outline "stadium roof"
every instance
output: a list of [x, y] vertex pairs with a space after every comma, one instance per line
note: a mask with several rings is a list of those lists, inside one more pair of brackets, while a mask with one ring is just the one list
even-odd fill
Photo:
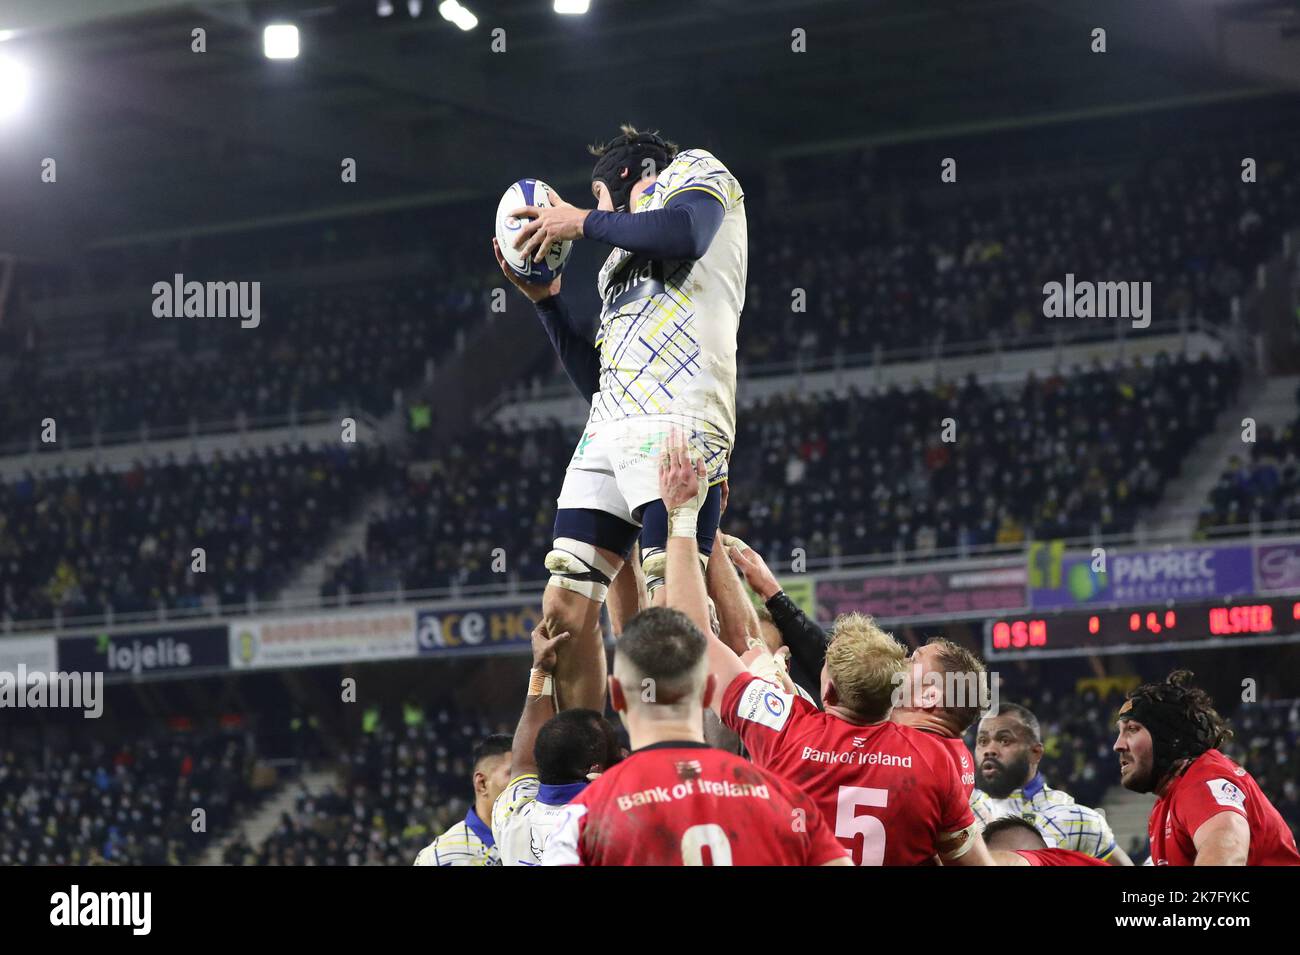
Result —
[[[1150, 0], [1139, 15], [1126, 0], [596, 0], [586, 17], [557, 17], [548, 0], [463, 0], [480, 18], [478, 29], [465, 34], [440, 17], [432, 0], [412, 19], [401, 0], [382, 18], [373, 0], [210, 0], [200, 5], [163, 0], [10, 0], [0, 12], [0, 52], [25, 60], [35, 79], [27, 111], [0, 131], [0, 249], [51, 255], [114, 237], [179, 232], [229, 222], [494, 194], [519, 175], [538, 174], [580, 191], [589, 165], [582, 147], [629, 120], [758, 164], [772, 155], [823, 143], [1152, 102], [1232, 95], [1282, 82], [1215, 65], [1212, 40], [1194, 17], [1170, 22], [1163, 7], [1216, 9], [1230, 0]], [[295, 22], [303, 35], [299, 59], [269, 62], [261, 54], [260, 27], [272, 20]], [[1295, 1], [1243, 2], [1234, 9], [1284, 34], [1299, 6]], [[1088, 51], [1093, 22], [1113, 24], [1105, 57]], [[58, 161], [57, 187], [38, 180], [45, 156]], [[342, 158], [358, 160], [358, 183], [340, 183]], [[807, 30], [807, 53], [791, 52], [791, 30]], [[191, 52], [191, 30], [205, 29], [207, 53]], [[492, 30], [505, 29], [506, 52], [491, 51]]]

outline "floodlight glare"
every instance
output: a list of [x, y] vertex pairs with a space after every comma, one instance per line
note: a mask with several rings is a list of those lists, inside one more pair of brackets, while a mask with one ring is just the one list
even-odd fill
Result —
[[439, 5], [439, 12], [441, 16], [464, 31], [472, 30], [477, 26], [478, 20], [475, 15], [456, 0], [444, 0]]
[[269, 59], [293, 59], [299, 55], [299, 44], [298, 27], [288, 24], [272, 24], [264, 27], [264, 55]]
[[24, 65], [11, 57], [0, 55], [0, 119], [8, 118], [18, 113], [26, 101], [30, 79], [28, 70]]
[[553, 8], [555, 13], [565, 15], [580, 15], [585, 14], [589, 11], [590, 5], [590, 0], [554, 0]]

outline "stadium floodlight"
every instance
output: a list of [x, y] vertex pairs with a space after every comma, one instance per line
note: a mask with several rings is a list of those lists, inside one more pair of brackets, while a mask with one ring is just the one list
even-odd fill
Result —
[[391, 0], [378, 0], [376, 12], [379, 17], [387, 17], [392, 15], [394, 8]]
[[24, 65], [12, 57], [0, 55], [0, 119], [5, 119], [18, 113], [26, 101], [29, 84], [29, 71]]
[[464, 31], [472, 30], [477, 26], [478, 20], [475, 15], [456, 0], [442, 0], [438, 8], [441, 16]]
[[299, 54], [299, 40], [298, 29], [295, 25], [287, 24], [269, 24], [264, 29], [264, 55], [269, 59], [295, 59]]
[[553, 7], [555, 13], [565, 15], [582, 15], [589, 12], [590, 4], [590, 0], [554, 0]]
[[407, 5], [408, 12], [411, 18], [417, 18], [419, 17], [423, 7], [422, 0], [408, 0]]

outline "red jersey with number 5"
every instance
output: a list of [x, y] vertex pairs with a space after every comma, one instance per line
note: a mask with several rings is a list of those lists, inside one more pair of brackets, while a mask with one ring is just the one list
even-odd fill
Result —
[[544, 849], [543, 865], [648, 866], [692, 865], [821, 865], [846, 855], [809, 797], [789, 783], [735, 755], [692, 741], [662, 743], [640, 748], [591, 783], [566, 806]]
[[1208, 819], [1222, 812], [1233, 812], [1246, 818], [1250, 834], [1247, 866], [1274, 865], [1300, 866], [1300, 857], [1293, 834], [1281, 816], [1248, 773], [1216, 749], [1211, 749], [1192, 760], [1153, 807], [1149, 820], [1149, 831], [1152, 865], [1190, 866], [1194, 864], [1197, 853], [1193, 839], [1196, 832]]
[[947, 745], [936, 736], [888, 721], [869, 725], [851, 724], [750, 674], [741, 674], [727, 687], [722, 700], [722, 722], [739, 735], [755, 763], [804, 789], [815, 800], [840, 842], [859, 865], [915, 865], [932, 863], [942, 836], [970, 827], [975, 820], [955, 761]]

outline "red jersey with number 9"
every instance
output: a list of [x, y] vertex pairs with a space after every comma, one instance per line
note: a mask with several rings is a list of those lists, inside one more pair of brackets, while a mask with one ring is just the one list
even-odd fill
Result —
[[697, 743], [687, 741], [656, 744], [639, 749], [595, 780], [566, 806], [545, 847], [542, 864], [609, 866], [648, 865], [821, 865], [846, 855], [809, 797], [794, 786], [732, 754]]
[[974, 819], [957, 765], [945, 742], [936, 736], [891, 722], [863, 725], [849, 723], [750, 674], [741, 674], [726, 688], [721, 705], [722, 722], [739, 735], [755, 763], [802, 788], [815, 800], [840, 842], [859, 865], [915, 865], [932, 863], [942, 836], [972, 826]]

